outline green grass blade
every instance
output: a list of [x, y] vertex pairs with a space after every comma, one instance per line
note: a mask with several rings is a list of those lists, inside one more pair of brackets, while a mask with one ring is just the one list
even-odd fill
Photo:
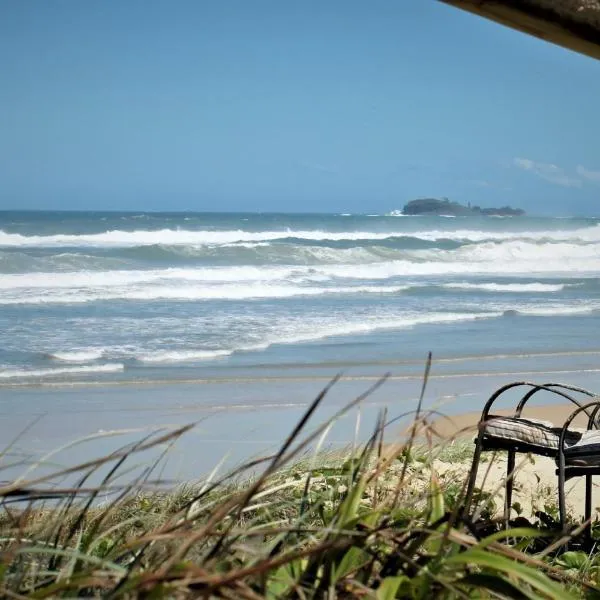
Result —
[[120, 575], [126, 574], [127, 569], [115, 563], [95, 556], [89, 555], [73, 549], [45, 548], [26, 546], [12, 551], [19, 554], [42, 554], [48, 556], [61, 556], [70, 559], [80, 560], [85, 563], [112, 571]]
[[480, 590], [487, 590], [502, 598], [513, 600], [536, 600], [540, 596], [529, 594], [525, 592], [515, 584], [506, 578], [498, 574], [474, 573], [468, 575], [460, 580], [461, 587], [463, 586]]
[[401, 575], [399, 576], [392, 576], [384, 578], [382, 581], [376, 592], [376, 600], [394, 600], [398, 597], [398, 593], [403, 583], [410, 583], [410, 578], [405, 575]]

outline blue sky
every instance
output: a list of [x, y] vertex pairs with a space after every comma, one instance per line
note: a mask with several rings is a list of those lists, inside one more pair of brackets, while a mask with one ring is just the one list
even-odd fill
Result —
[[597, 115], [600, 92], [600, 62], [536, 40], [432, 0], [342, 0], [291, 2], [276, 0], [104, 0], [98, 3], [75, 0], [5, 0], [0, 6], [0, 208], [72, 209], [320, 211], [362, 212], [387, 211], [420, 196], [444, 196], [487, 206], [510, 203], [543, 214], [600, 214], [600, 120]]

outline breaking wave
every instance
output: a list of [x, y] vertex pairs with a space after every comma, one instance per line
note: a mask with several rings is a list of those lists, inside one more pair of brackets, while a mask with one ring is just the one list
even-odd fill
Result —
[[445, 229], [414, 231], [349, 231], [295, 230], [291, 229], [267, 231], [225, 230], [195, 230], [171, 229], [126, 231], [122, 230], [112, 230], [101, 233], [83, 234], [24, 235], [0, 230], [0, 247], [126, 247], [168, 245], [176, 246], [185, 245], [196, 246], [211, 245], [215, 246], [248, 242], [267, 242], [276, 240], [351, 241], [369, 241], [408, 237], [431, 241], [442, 240], [452, 240], [464, 242], [504, 241], [508, 240], [549, 241], [600, 242], [600, 228], [596, 225], [572, 230], [518, 231], [495, 230]]
[[442, 287], [450, 289], [473, 290], [477, 290], [493, 292], [525, 293], [548, 292], [550, 293], [565, 290], [566, 284], [525, 283], [511, 283], [507, 284], [493, 283], [478, 283], [458, 282], [443, 284]]
[[146, 363], [163, 363], [186, 362], [193, 362], [211, 360], [225, 357], [230, 355], [235, 351], [231, 350], [172, 350], [170, 351], [157, 351], [153, 353], [142, 354], [135, 357], [138, 361]]
[[74, 363], [83, 363], [97, 360], [103, 357], [103, 349], [82, 349], [78, 350], [74, 350], [65, 352], [57, 352], [49, 355], [49, 358], [60, 361]]
[[0, 370], [0, 379], [22, 379], [27, 378], [31, 379], [53, 377], [65, 375], [83, 375], [95, 373], [112, 373], [119, 372], [124, 370], [124, 364], [106, 364], [102, 365], [57, 368], [31, 369], [12, 369]]
[[0, 294], [0, 305], [35, 304], [78, 304], [90, 302], [114, 300], [143, 301], [166, 300], [195, 301], [222, 300], [245, 300], [310, 296], [363, 294], [396, 294], [405, 290], [408, 286], [358, 286], [336, 287], [307, 287], [288, 285], [248, 284], [250, 285], [232, 284], [209, 287], [188, 285], [184, 287], [170, 285], [121, 288], [89, 288], [84, 290], [77, 288], [67, 291], [46, 290], [42, 293], [27, 294], [22, 291], [16, 294], [6, 293]]
[[600, 311], [600, 303], [595, 303], [584, 305], [570, 305], [540, 306], [522, 307], [515, 309], [508, 309], [503, 312], [504, 316], [522, 315], [550, 317], [555, 316], [562, 316], [585, 315], [594, 314]]

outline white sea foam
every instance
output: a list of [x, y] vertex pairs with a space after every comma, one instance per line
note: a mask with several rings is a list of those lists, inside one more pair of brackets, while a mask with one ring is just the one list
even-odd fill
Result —
[[[489, 312], [452, 313], [434, 312], [427, 314], [408, 313], [401, 316], [386, 314], [369, 317], [361, 316], [339, 318], [335, 315], [307, 318], [277, 319], [270, 323], [270, 327], [261, 327], [252, 334], [252, 341], [244, 334], [236, 341], [235, 336], [231, 335], [222, 339], [226, 347], [216, 349], [164, 348], [167, 342], [157, 347], [149, 348], [142, 345], [125, 347], [114, 346], [102, 348], [102, 356], [113, 361], [133, 359], [141, 363], [154, 364], [196, 363], [221, 359], [239, 352], [259, 352], [275, 345], [290, 345], [308, 342], [316, 342], [323, 339], [355, 335], [360, 335], [383, 330], [405, 329], [428, 324], [449, 324], [475, 320], [502, 317], [502, 311]], [[122, 370], [122, 365], [93, 365], [31, 371], [12, 371], [3, 378], [16, 377], [33, 377], [46, 375], [88, 372], [108, 372]], [[93, 349], [82, 348], [79, 352], [82, 358], [86, 352], [91, 357]], [[53, 353], [70, 356], [76, 353]]]
[[320, 241], [325, 240], [381, 240], [395, 237], [408, 236], [431, 241], [443, 239], [474, 242], [511, 240], [548, 241], [600, 242], [600, 226], [591, 226], [577, 229], [535, 231], [451, 230], [428, 230], [418, 231], [400, 230], [384, 232], [378, 231], [349, 231], [335, 232], [320, 230], [295, 230], [261, 231], [229, 230], [218, 231], [210, 230], [181, 230], [165, 229], [152, 231], [146, 230], [125, 231], [115, 230], [94, 234], [73, 235], [69, 234], [58, 234], [46, 236], [27, 236], [0, 230], [0, 247], [30, 246], [39, 247], [125, 247], [155, 245], [215, 245], [234, 244], [242, 242], [261, 242], [291, 238]]
[[232, 354], [234, 350], [168, 350], [163, 351], [150, 352], [136, 356], [136, 359], [141, 362], [152, 363], [194, 362], [199, 361], [213, 360], [218, 358], [222, 358]]
[[524, 293], [553, 292], [561, 291], [565, 289], [565, 285], [563, 284], [527, 283], [512, 283], [508, 284], [490, 283], [479, 283], [458, 282], [443, 284], [442, 287], [451, 289], [478, 290], [494, 292]]
[[51, 358], [61, 361], [75, 363], [81, 363], [93, 361], [102, 358], [104, 351], [103, 347], [99, 349], [92, 348], [88, 349], [82, 349], [60, 352], [55, 352], [50, 355]]
[[542, 306], [518, 307], [516, 311], [518, 314], [534, 316], [565, 316], [591, 314], [600, 311], [600, 303], [591, 303], [593, 304], [575, 305], [558, 305], [550, 306], [546, 305]]
[[178, 286], [168, 285], [152, 286], [108, 287], [64, 290], [63, 288], [45, 290], [44, 293], [26, 293], [22, 289], [17, 292], [5, 292], [0, 294], [0, 305], [33, 304], [78, 304], [97, 301], [118, 300], [141, 301], [166, 300], [198, 301], [219, 300], [244, 300], [309, 296], [365, 294], [394, 294], [404, 291], [409, 286], [357, 286], [335, 287], [305, 287], [298, 285], [275, 285], [259, 283], [251, 284], [227, 284], [209, 287], [194, 285]]
[[[320, 264], [296, 265], [235, 266], [138, 270], [85, 271], [18, 273], [3, 274], [0, 278], [0, 290], [44, 288], [78, 288], [127, 286], [132, 284], [170, 282], [169, 285], [195, 281], [211, 283], [276, 282], [281, 283], [292, 282], [323, 281], [329, 278], [382, 279], [406, 275], [411, 276], [445, 274], [496, 274], [559, 273], [569, 275], [600, 272], [600, 247], [595, 244], [582, 245], [569, 243], [535, 243], [515, 240], [502, 242], [489, 242], [468, 245], [452, 250], [441, 249], [392, 251], [384, 248], [378, 256], [373, 249], [358, 248], [339, 250], [328, 248], [315, 248], [311, 250], [311, 258], [324, 261]], [[301, 257], [307, 248], [298, 248]], [[337, 257], [345, 262], [332, 262]]]
[[[399, 285], [387, 286], [372, 285], [373, 281], [394, 279], [394, 284], [405, 283], [412, 284], [422, 276], [519, 275], [559, 276], [565, 279], [600, 273], [600, 248], [596, 245], [582, 245], [566, 243], [535, 243], [512, 240], [468, 245], [452, 250], [424, 250], [402, 251], [402, 259], [362, 262], [310, 265], [233, 266], [139, 270], [89, 271], [7, 274], [0, 276], [0, 304], [78, 303], [114, 299], [137, 300], [169, 299], [198, 300], [273, 298], [335, 294], [363, 294], [398, 293], [407, 287]], [[468, 282], [464, 285], [452, 284], [448, 286], [492, 291], [553, 292], [563, 288], [541, 282], [532, 284], [507, 284]], [[353, 257], [359, 261], [364, 260], [364, 253]], [[349, 285], [362, 280], [366, 285]]]
[[0, 370], [0, 379], [39, 378], [54, 377], [64, 375], [83, 375], [93, 373], [110, 373], [119, 372], [124, 370], [124, 364], [108, 363], [101, 365], [54, 368], [34, 369], [35, 370], [22, 369], [12, 369]]
[[307, 325], [300, 330], [278, 332], [277, 337], [268, 340], [267, 346], [275, 344], [291, 344], [310, 341], [315, 341], [326, 338], [367, 333], [376, 331], [411, 328], [419, 325], [453, 323], [483, 319], [496, 318], [502, 316], [502, 311], [488, 311], [490, 312], [454, 313], [434, 312], [422, 314], [410, 314], [400, 317], [376, 317], [372, 319], [362, 319], [338, 321], [328, 323]]
[[200, 231], [163, 229], [155, 231], [142, 230], [134, 231], [115, 230], [97, 234], [79, 235], [24, 236], [20, 234], [11, 234], [0, 230], [0, 246], [83, 247], [89, 246], [110, 247], [125, 247], [155, 245], [221, 245], [238, 244], [242, 242], [262, 242], [292, 238], [311, 240], [342, 240], [385, 239], [406, 233], [352, 232], [331, 232], [315, 230], [291, 230], [254, 232], [241, 230], [218, 231], [198, 230]]
[[383, 316], [370, 319], [361, 318], [340, 320], [334, 319], [325, 322], [295, 321], [277, 324], [277, 335], [266, 333], [264, 340], [251, 343], [242, 342], [228, 349], [208, 351], [202, 350], [181, 350], [147, 351], [136, 354], [135, 358], [141, 362], [154, 363], [167, 363], [205, 361], [224, 357], [237, 352], [245, 352], [262, 351], [274, 345], [282, 344], [286, 345], [317, 341], [329, 338], [363, 334], [384, 330], [405, 329], [428, 324], [447, 324], [484, 319], [502, 317], [502, 311], [476, 313], [449, 313], [435, 312], [428, 314], [410, 314], [400, 317]]
[[[441, 256], [448, 257], [452, 260], [465, 257], [472, 261], [494, 261], [499, 260], [506, 261], [525, 260], [529, 261], [546, 260], [552, 260], [555, 264], [559, 260], [577, 260], [600, 259], [600, 252], [597, 244], [583, 244], [568, 242], [533, 242], [525, 240], [509, 240], [501, 242], [485, 242], [461, 247], [454, 251], [443, 250], [439, 251]], [[437, 252], [432, 250], [416, 251], [426, 254]]]
[[130, 285], [142, 283], [152, 283], [164, 281], [168, 283], [197, 281], [206, 282], [234, 282], [257, 281], [265, 282], [288, 279], [294, 275], [303, 276], [307, 274], [307, 269], [290, 267], [275, 267], [261, 268], [249, 266], [219, 268], [215, 267], [192, 269], [169, 268], [158, 270], [131, 270], [87, 271], [8, 274], [0, 276], [0, 289], [37, 288], [71, 288], [110, 287]]

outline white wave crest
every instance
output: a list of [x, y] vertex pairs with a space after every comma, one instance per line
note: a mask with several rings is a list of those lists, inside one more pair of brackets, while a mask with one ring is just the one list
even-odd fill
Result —
[[276, 298], [288, 298], [306, 296], [368, 294], [395, 294], [405, 290], [408, 286], [358, 286], [336, 287], [304, 287], [300, 285], [267, 285], [261, 284], [228, 284], [210, 287], [193, 285], [182, 286], [164, 285], [160, 286], [114, 287], [63, 290], [59, 287], [57, 290], [49, 289], [40, 294], [36, 292], [28, 294], [21, 290], [17, 293], [5, 292], [0, 294], [0, 305], [35, 304], [78, 304], [90, 302], [116, 300], [139, 301], [168, 300], [193, 301], [224, 300], [246, 300]]
[[104, 352], [104, 348], [96, 349], [91, 348], [89, 349], [81, 349], [62, 352], [55, 352], [50, 354], [50, 358], [64, 362], [79, 363], [90, 362], [102, 358]]
[[[403, 252], [404, 259], [384, 260], [345, 264], [242, 266], [155, 269], [149, 270], [87, 271], [7, 274], [0, 276], [0, 304], [80, 303], [101, 300], [177, 300], [233, 300], [340, 294], [365, 294], [398, 293], [422, 277], [487, 275], [512, 276], [559, 276], [564, 279], [600, 273], [600, 250], [597, 245], [581, 245], [564, 243], [540, 244], [518, 241], [506, 241], [464, 246], [453, 250], [416, 250]], [[451, 283], [447, 286], [502, 292], [551, 292], [563, 289], [554, 284], [540, 282], [531, 284], [470, 283], [464, 284]], [[393, 280], [389, 286], [373, 285], [376, 280]]]
[[0, 379], [39, 378], [54, 377], [64, 375], [83, 375], [93, 373], [110, 373], [119, 372], [124, 370], [124, 364], [109, 364], [102, 365], [54, 368], [48, 368], [31, 370], [25, 369], [12, 369], [0, 370]]
[[[324, 261], [320, 264], [204, 267], [200, 268], [173, 268], [146, 270], [122, 270], [19, 273], [3, 274], [0, 278], [0, 289], [69, 288], [112, 287], [167, 282], [171, 285], [197, 281], [205, 283], [250, 282], [296, 283], [322, 281], [332, 278], [375, 279], [402, 276], [457, 274], [494, 274], [559, 273], [569, 275], [586, 272], [600, 272], [600, 248], [596, 245], [582, 245], [566, 243], [535, 243], [519, 241], [506, 241], [467, 245], [453, 250], [421, 250], [403, 251], [399, 254], [389, 250], [378, 255], [365, 249], [337, 250], [326, 248], [315, 248], [311, 258]], [[349, 262], [332, 262], [337, 257]], [[304, 249], [298, 249], [302, 256]]]
[[201, 230], [197, 231], [164, 229], [155, 231], [142, 230], [134, 231], [115, 230], [97, 234], [77, 235], [24, 236], [20, 234], [12, 234], [0, 230], [0, 247], [21, 246], [56, 247], [128, 247], [154, 245], [227, 245], [254, 242], [265, 242], [282, 239], [295, 238], [318, 241], [323, 240], [342, 240], [385, 239], [406, 233], [354, 232], [332, 232], [316, 230], [298, 230], [264, 231], [255, 232], [240, 230], [217, 231]]
[[597, 304], [579, 305], [574, 305], [570, 306], [566, 305], [520, 307], [515, 311], [519, 314], [533, 316], [562, 316], [579, 315], [592, 314], [600, 310], [600, 304], [596, 303]]
[[3, 274], [0, 278], [0, 290], [19, 289], [84, 288], [125, 286], [139, 284], [167, 283], [172, 286], [191, 282], [214, 283], [272, 282], [277, 281], [284, 282], [290, 280], [297, 282], [323, 280], [324, 276], [311, 267], [299, 266], [266, 267], [242, 266], [232, 266], [230, 267], [211, 267], [191, 269], [171, 268], [156, 270], [129, 270], [50, 272]]
[[555, 292], [565, 290], [565, 284], [525, 283], [522, 284], [518, 283], [503, 284], [495, 283], [478, 283], [459, 282], [443, 284], [442, 287], [451, 289], [474, 290], [479, 290], [493, 292], [525, 293], [548, 292]]
[[136, 356], [136, 359], [141, 362], [151, 363], [191, 362], [212, 360], [225, 357], [232, 354], [233, 350], [173, 350], [169, 351], [161, 351], [153, 352]]
[[353, 231], [295, 230], [262, 231], [230, 230], [181, 230], [165, 229], [152, 231], [146, 230], [125, 231], [114, 230], [101, 233], [77, 235], [67, 234], [59, 234], [44, 236], [29, 236], [0, 230], [0, 247], [17, 247], [21, 246], [46, 247], [128, 247], [154, 245], [217, 245], [237, 244], [245, 242], [264, 242], [292, 238], [320, 241], [365, 240], [382, 240], [394, 237], [408, 236], [431, 241], [445, 239], [468, 242], [518, 240], [537, 241], [571, 241], [575, 243], [600, 241], [600, 226], [592, 226], [576, 229], [533, 231], [459, 230], [435, 230], [413, 231], [409, 229], [399, 229], [392, 231]]

